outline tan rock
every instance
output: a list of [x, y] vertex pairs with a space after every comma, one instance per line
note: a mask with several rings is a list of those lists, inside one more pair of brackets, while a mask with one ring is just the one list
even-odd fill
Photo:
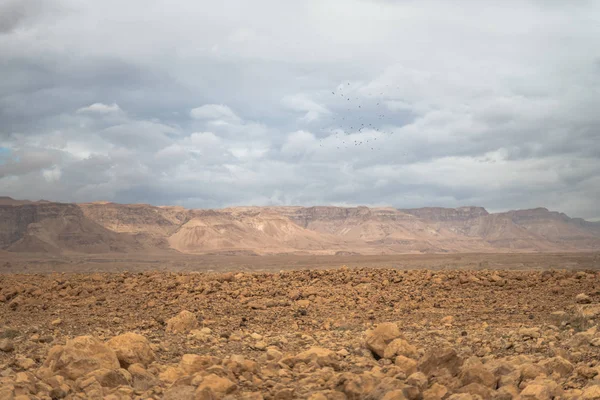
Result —
[[313, 363], [321, 367], [325, 367], [328, 366], [332, 367], [337, 368], [338, 364], [337, 358], [335, 353], [328, 349], [317, 347], [313, 347], [299, 354], [294, 357], [294, 363], [299, 362], [303, 362], [308, 364]]
[[401, 338], [397, 338], [390, 342], [385, 348], [383, 358], [393, 359], [396, 355], [401, 355], [410, 358], [414, 358], [418, 356], [416, 347], [411, 345], [405, 340]]
[[417, 371], [417, 362], [414, 360], [404, 356], [401, 355], [396, 357], [394, 362], [396, 366], [398, 366], [407, 377]]
[[181, 359], [179, 366], [187, 375], [192, 375], [198, 372], [203, 371], [216, 364], [219, 363], [219, 359], [213, 356], [190, 354], [184, 354]]
[[449, 393], [448, 389], [444, 386], [437, 383], [434, 383], [431, 387], [423, 392], [423, 400], [441, 400]]
[[187, 333], [194, 329], [198, 327], [198, 321], [196, 315], [186, 310], [183, 310], [176, 316], [168, 320], [166, 327], [166, 332], [171, 333]]
[[422, 358], [419, 362], [417, 368], [429, 376], [435, 372], [444, 369], [448, 370], [450, 375], [455, 376], [458, 374], [462, 365], [463, 361], [457, 354], [455, 350], [449, 347], [444, 348], [429, 350]]
[[462, 387], [457, 390], [458, 393], [466, 393], [475, 396], [479, 396], [483, 399], [491, 399], [493, 391], [488, 387], [478, 383], [471, 383]]
[[180, 386], [175, 386], [170, 388], [166, 390], [162, 398], [164, 400], [195, 400], [196, 388], [190, 385], [182, 385]]
[[155, 376], [146, 370], [143, 365], [139, 364], [133, 364], [129, 366], [128, 371], [132, 377], [132, 387], [136, 390], [144, 391], [148, 390], [154, 386], [158, 385], [158, 381]]
[[116, 354], [122, 368], [127, 368], [133, 364], [140, 364], [144, 366], [147, 366], [155, 360], [155, 356], [148, 340], [144, 336], [131, 332], [130, 332], [114, 337], [107, 342], [107, 344]]
[[531, 384], [526, 386], [524, 390], [520, 393], [521, 400], [551, 400], [551, 391], [549, 387], [545, 385], [541, 384]]
[[399, 390], [394, 390], [387, 393], [380, 399], [384, 400], [408, 400], [406, 396], [405, 397], [404, 392], [405, 391], [397, 389]]
[[218, 394], [227, 394], [235, 391], [237, 387], [235, 383], [228, 379], [219, 376], [214, 374], [209, 375], [204, 377], [202, 381], [197, 388], [197, 392], [201, 392], [205, 389], [208, 389]]
[[73, 380], [84, 376], [93, 371], [100, 369], [106, 369], [110, 370], [119, 369], [120, 365], [116, 355], [110, 348], [96, 338], [89, 336], [81, 336], [68, 341], [64, 346], [56, 346], [50, 350], [44, 366], [54, 373]]
[[538, 364], [539, 365], [546, 370], [548, 375], [557, 374], [561, 377], [565, 377], [571, 374], [575, 367], [567, 360], [559, 356], [540, 361]]
[[100, 369], [93, 371], [86, 375], [85, 378], [94, 377], [99, 384], [104, 387], [115, 388], [122, 385], [130, 385], [132, 381], [131, 374], [127, 370], [121, 369], [112, 370], [106, 369]]
[[366, 347], [379, 357], [384, 357], [385, 347], [395, 339], [400, 337], [401, 333], [398, 327], [395, 323], [388, 322], [380, 324], [374, 329], [366, 333]]
[[14, 349], [14, 345], [12, 341], [7, 338], [5, 338], [0, 340], [0, 351], [5, 352], [12, 352]]
[[575, 298], [575, 299], [578, 304], [589, 304], [593, 301], [592, 300], [588, 295], [584, 293], [579, 293]]
[[600, 385], [591, 385], [593, 386], [586, 387], [583, 391], [579, 400], [600, 400]]
[[497, 380], [493, 373], [485, 369], [483, 365], [473, 365], [471, 366], [463, 367], [460, 372], [459, 377], [462, 386], [466, 386], [472, 383], [477, 383], [492, 389], [495, 389], [497, 384]]

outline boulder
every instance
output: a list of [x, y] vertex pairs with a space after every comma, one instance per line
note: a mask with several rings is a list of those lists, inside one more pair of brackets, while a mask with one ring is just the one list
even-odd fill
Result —
[[115, 370], [121, 368], [115, 352], [106, 345], [97, 339], [91, 336], [80, 336], [66, 342], [65, 346], [56, 346], [51, 349], [43, 366], [48, 369], [54, 374], [60, 375], [72, 380], [75, 380], [88, 374], [93, 371], [101, 369]]
[[126, 369], [133, 364], [140, 364], [146, 367], [155, 360], [155, 356], [147, 339], [143, 336], [135, 333], [130, 332], [112, 338], [106, 343], [115, 353], [120, 363], [121, 367]]
[[398, 327], [395, 323], [388, 322], [380, 324], [374, 329], [366, 333], [366, 342], [367, 348], [373, 352], [378, 358], [384, 357], [385, 350], [388, 344], [402, 335]]
[[405, 340], [401, 338], [397, 338], [390, 342], [385, 348], [383, 357], [385, 358], [392, 359], [398, 355], [404, 356], [410, 358], [417, 358], [417, 351], [416, 347], [411, 345]]

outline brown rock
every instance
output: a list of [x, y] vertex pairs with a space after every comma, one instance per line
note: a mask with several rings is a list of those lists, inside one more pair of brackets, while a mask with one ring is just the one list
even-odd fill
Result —
[[579, 400], [600, 400], [600, 385], [593, 385], [584, 389]]
[[574, 368], [574, 366], [567, 360], [559, 356], [543, 360], [540, 362], [538, 364], [547, 371], [548, 375], [556, 373], [561, 377], [565, 377], [571, 374]]
[[405, 340], [401, 338], [397, 338], [390, 342], [386, 347], [384, 351], [384, 358], [392, 359], [398, 355], [404, 356], [409, 358], [413, 358], [417, 357], [417, 349]]
[[404, 356], [400, 355], [395, 358], [395, 365], [399, 367], [406, 376], [408, 376], [416, 372], [417, 368], [417, 362], [414, 360]]
[[462, 387], [457, 390], [458, 393], [467, 393], [475, 396], [479, 396], [483, 399], [490, 399], [493, 393], [491, 389], [481, 384], [477, 383], [471, 383]]
[[401, 333], [398, 327], [395, 323], [388, 322], [380, 324], [374, 329], [366, 333], [366, 347], [379, 357], [384, 357], [385, 347], [395, 339], [400, 337]]
[[156, 377], [146, 370], [143, 365], [139, 364], [133, 364], [129, 366], [128, 371], [132, 377], [132, 387], [136, 390], [144, 391], [148, 390], [159, 383]]
[[551, 389], [547, 385], [539, 384], [529, 384], [520, 394], [521, 400], [551, 400]]
[[0, 351], [5, 352], [12, 352], [14, 349], [14, 345], [12, 341], [6, 338], [0, 340]]
[[194, 314], [186, 310], [182, 311], [176, 316], [168, 320], [166, 327], [166, 332], [173, 333], [186, 333], [198, 327], [198, 320]]
[[480, 365], [475, 365], [463, 367], [459, 375], [459, 377], [462, 386], [466, 386], [472, 383], [477, 383], [492, 389], [496, 389], [497, 380], [493, 373], [484, 368], [482, 364]]
[[227, 394], [235, 391], [237, 387], [235, 383], [228, 379], [219, 376], [214, 374], [209, 375], [204, 377], [202, 381], [197, 388], [197, 392], [201, 392], [205, 389], [208, 389], [218, 394]]
[[123, 385], [130, 385], [132, 381], [131, 374], [127, 370], [121, 369], [112, 370], [104, 369], [100, 369], [93, 371], [86, 375], [85, 378], [89, 378], [92, 377], [96, 379], [101, 386], [105, 387], [114, 388]]
[[423, 400], [442, 400], [448, 393], [448, 389], [444, 386], [437, 383], [434, 383], [431, 387], [423, 392]]
[[317, 347], [313, 347], [299, 354], [294, 357], [294, 364], [298, 362], [302, 362], [307, 364], [312, 363], [322, 367], [330, 366], [335, 368], [338, 366], [338, 362], [336, 356], [334, 352], [328, 349]]
[[440, 349], [434, 349], [425, 354], [421, 360], [420, 360], [417, 369], [429, 376], [435, 372], [445, 368], [452, 376], [456, 376], [459, 372], [463, 362], [463, 360], [459, 357], [454, 349], [447, 347]]
[[130, 332], [112, 338], [106, 343], [115, 353], [119, 361], [122, 368], [127, 368], [133, 364], [140, 364], [144, 366], [147, 366], [155, 360], [155, 356], [147, 339], [143, 336], [135, 333]]
[[211, 356], [200, 355], [192, 354], [184, 354], [179, 364], [182, 371], [189, 375], [192, 375], [198, 372], [203, 371], [214, 365], [219, 363], [219, 359], [215, 357]]
[[589, 304], [593, 301], [592, 300], [589, 296], [584, 293], [579, 293], [575, 298], [576, 302], [579, 304]]
[[84, 376], [93, 371], [100, 369], [106, 369], [110, 370], [119, 369], [120, 365], [115, 353], [107, 346], [94, 337], [88, 336], [81, 336], [68, 341], [64, 346], [56, 346], [51, 349], [45, 362], [44, 366], [54, 373], [73, 380]]
[[183, 385], [181, 386], [176, 386], [172, 387], [165, 391], [163, 396], [163, 400], [195, 400], [195, 396], [196, 390], [193, 386], [187, 385]]

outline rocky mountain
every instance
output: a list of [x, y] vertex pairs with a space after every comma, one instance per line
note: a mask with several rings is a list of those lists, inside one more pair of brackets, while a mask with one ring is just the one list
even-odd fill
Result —
[[110, 230], [95, 222], [85, 217], [80, 207], [75, 204], [69, 204], [45, 202], [28, 203], [24, 202], [16, 202], [12, 204], [0, 204], [0, 247], [6, 250], [16, 252], [29, 252], [58, 253], [65, 252], [90, 253], [125, 252], [141, 248], [133, 238]]
[[380, 254], [514, 251], [600, 251], [600, 223], [594, 223], [542, 208], [495, 213], [489, 213], [482, 207], [400, 209], [357, 207], [238, 207], [215, 210], [202, 210], [168, 206], [159, 207], [145, 204], [120, 204], [104, 202], [73, 204], [21, 201], [2, 196], [0, 200], [0, 249], [7, 251], [59, 253], [63, 252], [94, 253], [147, 251], [175, 251], [187, 253], [260, 254]]

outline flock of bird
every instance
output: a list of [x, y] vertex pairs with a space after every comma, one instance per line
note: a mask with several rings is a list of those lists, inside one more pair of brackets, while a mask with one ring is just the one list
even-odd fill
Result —
[[[345, 111], [342, 115], [336, 114], [331, 118], [332, 127], [331, 130], [338, 141], [336, 145], [336, 149], [364, 146], [373, 150], [380, 150], [381, 140], [377, 142], [379, 134], [392, 134], [392, 131], [385, 131], [381, 128], [387, 121], [387, 114], [381, 111], [381, 100], [377, 100], [375, 105], [370, 104], [366, 105], [358, 100], [361, 98], [351, 94], [350, 81], [345, 85], [341, 85], [335, 90], [330, 91], [333, 96], [338, 96], [345, 100]], [[355, 133], [372, 132], [373, 134], [369, 138], [359, 139], [352, 139], [350, 136]], [[323, 138], [320, 141], [320, 147], [324, 147]], [[369, 98], [373, 98], [373, 94], [369, 92]], [[377, 108], [375, 113], [373, 113], [373, 107]], [[381, 91], [380, 96], [385, 95]]]

